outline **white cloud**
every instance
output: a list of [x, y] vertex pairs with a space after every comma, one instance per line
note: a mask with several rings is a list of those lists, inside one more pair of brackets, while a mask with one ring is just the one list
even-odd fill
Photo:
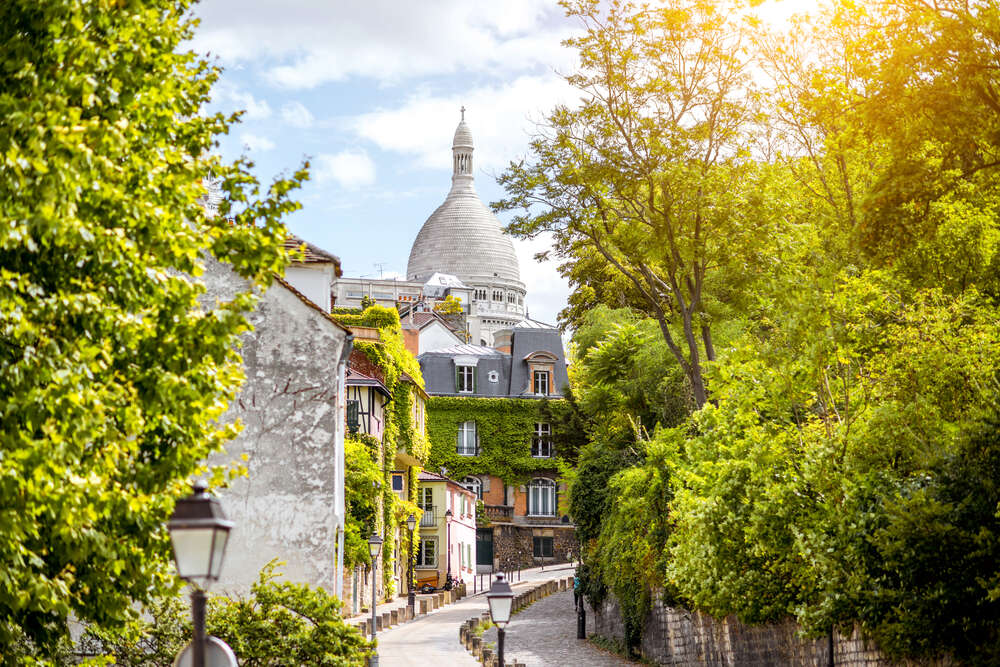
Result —
[[334, 182], [347, 189], [354, 189], [364, 186], [372, 185], [375, 181], [376, 169], [375, 164], [365, 151], [349, 149], [336, 154], [320, 154], [315, 161], [316, 165], [315, 174], [316, 180], [319, 184]]
[[287, 0], [279, 4], [270, 0], [208, 0], [195, 10], [203, 21], [191, 46], [198, 52], [211, 52], [231, 63], [249, 61], [269, 63], [268, 76], [272, 82], [285, 87], [306, 88], [352, 76], [371, 77], [380, 80], [396, 80], [406, 76], [478, 71], [494, 74], [542, 66], [560, 66], [566, 58], [559, 43], [573, 28], [551, 0], [507, 0], [495, 3], [473, 3], [466, 0], [441, 0], [429, 3], [401, 3], [394, 0], [371, 0], [361, 3], [334, 3], [318, 0]]
[[385, 150], [412, 155], [420, 167], [450, 168], [452, 159], [450, 148], [461, 105], [467, 108], [466, 119], [472, 133], [475, 145], [474, 162], [476, 170], [500, 170], [512, 159], [524, 152], [528, 138], [535, 132], [535, 124], [558, 103], [568, 103], [574, 96], [574, 91], [556, 74], [521, 77], [507, 83], [473, 89], [462, 95], [434, 96], [426, 92], [415, 94], [399, 108], [378, 110], [355, 118], [353, 124], [356, 133]]
[[252, 151], [262, 152], [271, 150], [276, 147], [275, 143], [268, 138], [250, 133], [242, 133], [240, 137], [242, 144]]
[[268, 118], [272, 115], [272, 111], [266, 100], [259, 100], [250, 93], [239, 89], [221, 80], [214, 88], [216, 99], [227, 111], [234, 110], [246, 110], [242, 120], [263, 120]]
[[311, 126], [315, 119], [313, 115], [304, 105], [297, 101], [293, 101], [284, 105], [281, 110], [282, 119], [288, 124], [294, 127], [301, 128], [306, 128]]

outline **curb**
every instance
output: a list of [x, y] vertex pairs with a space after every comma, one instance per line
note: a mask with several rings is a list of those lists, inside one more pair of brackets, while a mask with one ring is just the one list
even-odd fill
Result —
[[[448, 591], [442, 591], [432, 594], [417, 594], [415, 602], [415, 606], [412, 610], [408, 605], [388, 610], [379, 614], [376, 607], [375, 627], [376, 633], [413, 620], [435, 610], [454, 603], [466, 597], [464, 585]], [[365, 638], [370, 636], [372, 619], [370, 615], [355, 623], [350, 622], [360, 617], [346, 619], [347, 623], [357, 628]]]

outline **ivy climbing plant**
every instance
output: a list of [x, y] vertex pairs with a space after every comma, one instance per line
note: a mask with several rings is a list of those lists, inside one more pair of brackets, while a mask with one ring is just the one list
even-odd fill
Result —
[[[404, 345], [398, 311], [373, 304], [360, 313], [333, 313], [333, 317], [346, 326], [376, 328], [379, 332], [379, 341], [357, 341], [354, 346], [379, 370], [382, 381], [392, 398], [385, 409], [382, 441], [371, 438], [372, 457], [378, 469], [378, 485], [371, 484], [363, 490], [369, 495], [355, 501], [373, 509], [367, 530], [379, 531], [385, 540], [381, 554], [383, 569], [383, 584], [386, 597], [392, 597], [395, 592], [394, 571], [398, 557], [395, 535], [410, 513], [419, 518], [420, 510], [416, 503], [416, 484], [412, 484], [406, 500], [400, 499], [392, 490], [392, 477], [397, 452], [403, 450], [422, 462], [427, 459], [430, 447], [424, 435], [416, 430], [411, 418], [415, 393], [424, 386], [423, 378], [417, 361]], [[412, 466], [409, 479], [415, 480], [421, 468]], [[405, 538], [400, 546], [409, 544]]]
[[[536, 422], [551, 420], [552, 416], [561, 414], [563, 401], [544, 401], [547, 413], [543, 414], [543, 401], [531, 399], [451, 397], [432, 397], [428, 403], [427, 433], [431, 444], [428, 466], [433, 471], [445, 466], [449, 477], [459, 480], [468, 475], [487, 473], [502, 478], [506, 484], [524, 483], [533, 473], [564, 468], [565, 462], [559, 455], [559, 442], [556, 442], [556, 457], [536, 458], [531, 455], [531, 440]], [[475, 421], [479, 443], [479, 455], [471, 456], [458, 454], [456, 448], [459, 425], [466, 421]]]

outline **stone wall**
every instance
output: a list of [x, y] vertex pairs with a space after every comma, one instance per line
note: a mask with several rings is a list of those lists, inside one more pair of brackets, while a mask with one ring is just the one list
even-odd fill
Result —
[[[686, 667], [722, 666], [761, 667], [776, 665], [822, 667], [831, 664], [841, 667], [875, 667], [895, 664], [880, 654], [877, 647], [863, 639], [857, 630], [848, 637], [834, 632], [832, 664], [829, 654], [830, 638], [807, 640], [798, 635], [798, 626], [793, 622], [760, 626], [747, 626], [731, 616], [720, 620], [704, 614], [667, 606], [656, 599], [644, 625], [641, 650], [643, 658], [658, 664]], [[596, 609], [592, 609], [595, 634], [619, 641], [624, 641], [624, 626], [617, 600], [610, 596]], [[923, 664], [943, 667], [952, 663], [943, 661]]]
[[[538, 528], [506, 524], [494, 524], [493, 529], [494, 566], [499, 569], [514, 568], [530, 568], [539, 566], [569, 562], [576, 557], [577, 541], [572, 527]], [[537, 533], [552, 536], [554, 557], [550, 559], [535, 559], [533, 555], [533, 536]]]

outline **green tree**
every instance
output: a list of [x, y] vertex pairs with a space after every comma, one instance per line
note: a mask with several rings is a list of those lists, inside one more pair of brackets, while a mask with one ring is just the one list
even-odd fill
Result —
[[[245, 316], [255, 303], [253, 293], [284, 267], [282, 216], [299, 206], [287, 197], [306, 174], [301, 171], [261, 192], [247, 162], [223, 163], [214, 153], [215, 141], [238, 117], [203, 113], [219, 71], [194, 54], [177, 51], [194, 29], [188, 0], [50, 1], [14, 0], [0, 4], [0, 156], [0, 588], [0, 654], [15, 662], [22, 652], [48, 655], [67, 634], [70, 618], [110, 631], [123, 628], [137, 607], [174, 586], [164, 525], [175, 498], [188, 492], [185, 480], [239, 428], [218, 422], [242, 380], [237, 336], [249, 330]], [[203, 303], [202, 264], [214, 256], [248, 280], [248, 290], [227, 303]], [[206, 210], [206, 182], [217, 182], [222, 194], [217, 216]]]
[[452, 295], [448, 295], [445, 299], [434, 304], [433, 311], [442, 315], [458, 315], [464, 312], [463, 306], [460, 300], [456, 297]]
[[[584, 302], [612, 293], [599, 285], [609, 271], [631, 285], [627, 297], [658, 323], [661, 335], [689, 381], [697, 407], [709, 397], [704, 380], [704, 361], [715, 360], [714, 325], [742, 290], [738, 287], [754, 279], [780, 219], [760, 193], [767, 188], [768, 170], [760, 171], [749, 157], [759, 119], [758, 98], [749, 71], [752, 44], [729, 4], [706, 0], [676, 1], [657, 7], [614, 1], [604, 10], [596, 0], [565, 2], [569, 16], [581, 20], [586, 34], [566, 42], [580, 52], [580, 69], [565, 80], [584, 95], [578, 108], [556, 107], [531, 143], [531, 162], [512, 163], [499, 179], [509, 197], [493, 205], [499, 210], [522, 210], [507, 230], [526, 238], [547, 232], [553, 234], [555, 254], [568, 260], [562, 271], [594, 291]], [[582, 274], [571, 267], [577, 260], [593, 265], [597, 272]]]

